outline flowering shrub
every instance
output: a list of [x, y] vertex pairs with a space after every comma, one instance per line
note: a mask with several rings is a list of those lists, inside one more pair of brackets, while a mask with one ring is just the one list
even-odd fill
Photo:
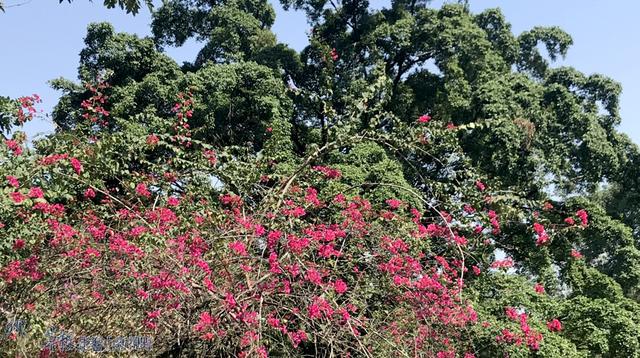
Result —
[[[37, 114], [37, 95], [14, 100], [0, 96], [0, 235], [0, 320], [7, 334], [0, 344], [3, 354], [18, 356], [63, 356], [68, 351], [86, 352], [86, 337], [147, 337], [144, 355], [172, 356], [519, 357], [638, 356], [639, 264], [634, 226], [633, 202], [637, 149], [615, 131], [619, 88], [607, 78], [549, 66], [537, 49], [547, 47], [551, 59], [564, 54], [571, 39], [558, 28], [536, 28], [515, 37], [497, 9], [473, 15], [465, 5], [448, 4], [439, 10], [426, 8], [426, 2], [394, 2], [392, 9], [368, 9], [365, 2], [281, 1], [306, 12], [313, 27], [308, 48], [299, 53], [279, 44], [269, 30], [274, 16], [268, 1], [221, 2], [167, 0], [153, 17], [153, 39], [118, 33], [108, 24], [90, 24], [78, 70], [84, 86], [60, 79], [51, 83], [64, 93], [52, 115], [57, 132], [32, 143], [16, 128]], [[193, 63], [178, 64], [157, 48], [167, 44], [179, 45], [192, 36], [206, 44]], [[613, 188], [600, 191], [604, 181]]]
[[[251, 197], [225, 192], [211, 198], [214, 189], [198, 184], [203, 175], [222, 175], [229, 162], [218, 164], [220, 154], [180, 132], [188, 128], [192, 101], [183, 97], [174, 107], [180, 122], [166, 138], [179, 139], [161, 142], [162, 133], [139, 138], [142, 150], [155, 151], [160, 147], [172, 148], [182, 154], [169, 162], [159, 157], [154, 165], [134, 175], [120, 174], [124, 185], [110, 186], [93, 159], [102, 144], [118, 138], [103, 132], [100, 139], [67, 147], [67, 151], [43, 155], [29, 152], [24, 159], [12, 155], [22, 146], [12, 144], [5, 149], [6, 194], [2, 207], [16, 214], [13, 219], [4, 216], [2, 229], [9, 245], [3, 247], [0, 290], [4, 299], [2, 311], [31, 323], [27, 337], [15, 336], [4, 348], [55, 353], [55, 347], [38, 345], [44, 327], [57, 327], [79, 334], [121, 335], [125, 332], [143, 332], [153, 337], [156, 353], [209, 351], [218, 355], [259, 356], [291, 354], [390, 356], [474, 356], [480, 352], [469, 333], [486, 327], [466, 290], [470, 284], [494, 270], [514, 268], [513, 258], [486, 260], [477, 255], [488, 250], [502, 232], [499, 214], [486, 205], [486, 198], [473, 199], [460, 206], [444, 202], [437, 207], [409, 188], [412, 205], [393, 196], [378, 204], [348, 191], [333, 193], [331, 184], [345, 179], [338, 169], [322, 165], [305, 168], [305, 161], [279, 185], [265, 186], [264, 175], [253, 185]], [[495, 344], [539, 351], [544, 333], [529, 326], [530, 316], [507, 307], [507, 318], [520, 323], [519, 331], [509, 330], [507, 321], [490, 326], [495, 332]], [[478, 181], [470, 181], [468, 193], [487, 192], [485, 185]], [[547, 233], [537, 221], [534, 226], [538, 244]], [[262, 158], [245, 159], [248, 165], [261, 168]], [[588, 213], [582, 211], [576, 214], [586, 226]], [[548, 324], [549, 330], [560, 331], [556, 320]], [[536, 283], [535, 292], [544, 295], [545, 289]], [[105, 124], [84, 115], [89, 123]]]

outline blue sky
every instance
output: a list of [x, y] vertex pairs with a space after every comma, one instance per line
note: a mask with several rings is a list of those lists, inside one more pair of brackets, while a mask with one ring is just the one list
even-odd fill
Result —
[[[5, 0], [8, 11], [0, 16], [0, 95], [15, 97], [35, 93], [40, 94], [45, 101], [41, 107], [47, 113], [56, 102], [60, 94], [48, 88], [47, 81], [59, 77], [76, 79], [79, 52], [83, 46], [83, 39], [87, 25], [92, 22], [107, 21], [112, 23], [117, 31], [135, 33], [141, 36], [149, 35], [150, 13], [145, 9], [135, 18], [118, 9], [110, 10], [104, 8], [99, 1], [76, 0], [73, 4], [58, 4], [58, 0]], [[574, 43], [566, 58], [557, 64], [572, 66], [588, 74], [600, 72], [623, 84], [621, 103], [622, 123], [619, 129], [628, 134], [636, 143], [640, 143], [640, 124], [635, 119], [640, 113], [640, 69], [637, 58], [640, 53], [640, 42], [635, 39], [640, 23], [636, 18], [640, 10], [640, 0], [621, 0], [614, 3], [591, 0], [470, 0], [471, 7], [474, 12], [493, 7], [500, 7], [516, 34], [535, 26], [546, 25], [558, 25], [573, 36]], [[273, 29], [279, 40], [299, 50], [303, 48], [307, 41], [306, 33], [308, 26], [303, 15], [299, 13], [285, 12], [276, 4], [277, 18]], [[189, 43], [183, 47], [166, 51], [178, 62], [192, 60], [199, 48], [197, 44]], [[45, 119], [28, 123], [25, 129], [29, 135], [50, 131], [53, 125]], [[372, 6], [383, 6], [386, 0], [371, 0]], [[444, 1], [433, 1], [432, 6], [440, 6]], [[10, 7], [26, 1], [23, 6]]]

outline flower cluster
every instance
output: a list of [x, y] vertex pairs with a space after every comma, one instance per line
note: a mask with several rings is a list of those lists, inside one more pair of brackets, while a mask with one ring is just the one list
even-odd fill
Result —
[[[159, 354], [167, 353], [179, 341], [219, 356], [266, 357], [270, 354], [311, 355], [318, 351], [343, 356], [384, 356], [475, 357], [474, 338], [468, 333], [489, 329], [468, 290], [470, 285], [510, 274], [523, 266], [508, 256], [497, 255], [496, 248], [507, 239], [512, 226], [532, 222], [538, 245], [552, 243], [543, 224], [551, 220], [535, 213], [532, 220], [516, 222], [491, 201], [484, 183], [470, 180], [447, 202], [415, 195], [411, 197], [367, 196], [367, 190], [353, 190], [352, 179], [343, 177], [340, 169], [319, 165], [294, 171], [284, 165], [269, 173], [253, 172], [237, 182], [215, 188], [203, 185], [223, 169], [234, 172], [224, 148], [214, 148], [191, 139], [188, 121], [193, 116], [192, 95], [181, 95], [173, 109], [177, 122], [172, 124], [172, 141], [195, 150], [180, 151], [180, 158], [163, 152], [158, 146], [165, 133], [149, 134], [140, 149], [146, 156], [144, 162], [104, 175], [103, 168], [89, 157], [97, 148], [94, 142], [75, 142], [69, 151], [57, 147], [43, 156], [33, 155], [33, 169], [2, 172], [4, 191], [0, 203], [15, 211], [0, 226], [7, 238], [0, 264], [0, 294], [7, 299], [2, 309], [89, 335], [100, 329], [141, 332], [153, 336]], [[509, 307], [487, 335], [493, 345], [537, 351], [544, 335], [531, 327], [544, 327], [544, 321], [532, 323], [536, 315]], [[106, 125], [109, 115], [103, 93], [109, 86], [88, 87], [93, 96], [82, 105], [92, 125]], [[25, 159], [18, 141], [7, 141], [7, 165], [13, 166]], [[588, 213], [580, 209], [567, 225], [588, 225]], [[262, 158], [242, 159], [251, 170], [265, 164]], [[543, 285], [535, 283], [536, 300], [548, 299]], [[550, 332], [562, 331], [562, 324], [554, 319], [547, 324]], [[20, 336], [13, 341], [0, 343], [18, 347]], [[418, 120], [425, 123], [431, 118], [425, 115]], [[291, 176], [279, 183], [284, 172]]]
[[35, 109], [35, 104], [43, 102], [38, 94], [34, 94], [31, 96], [24, 96], [18, 98], [19, 105], [17, 113], [17, 121], [19, 125], [21, 125], [28, 121], [32, 119], [37, 112], [36, 107]]
[[185, 93], [178, 93], [178, 102], [173, 106], [172, 111], [176, 115], [176, 120], [173, 125], [174, 134], [171, 138], [171, 140], [187, 148], [191, 146], [191, 134], [189, 120], [193, 115], [193, 107], [192, 92]]
[[111, 87], [108, 83], [99, 79], [96, 84], [91, 84], [87, 83], [85, 86], [91, 95], [90, 97], [82, 101], [80, 105], [83, 111], [82, 118], [89, 121], [91, 124], [95, 124], [103, 127], [108, 125], [110, 112], [104, 108], [107, 103], [108, 97], [104, 92]]

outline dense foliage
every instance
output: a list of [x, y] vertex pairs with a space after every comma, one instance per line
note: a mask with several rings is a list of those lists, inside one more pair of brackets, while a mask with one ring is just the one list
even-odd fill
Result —
[[[437, 10], [421, 0], [396, 0], [383, 10], [372, 10], [364, 0], [282, 0], [284, 7], [305, 11], [312, 26], [308, 46], [300, 53], [280, 43], [270, 29], [276, 14], [267, 0], [168, 0], [153, 12], [153, 39], [115, 32], [109, 24], [90, 24], [80, 56], [79, 84], [65, 79], [51, 81], [64, 94], [52, 114], [58, 130], [30, 147], [17, 127], [37, 114], [38, 95], [12, 99], [0, 97], [0, 129], [7, 135], [0, 149], [0, 309], [6, 322], [26, 321], [25, 331], [12, 331], [0, 344], [4, 352], [26, 356], [93, 349], [77, 337], [153, 336], [149, 354], [164, 356], [266, 356], [585, 357], [640, 357], [640, 267], [637, 177], [638, 147], [618, 131], [620, 85], [601, 75], [587, 76], [571, 68], [552, 68], [549, 63], [569, 50], [571, 37], [558, 28], [536, 27], [517, 36], [496, 8], [474, 15], [464, 4], [448, 4]], [[194, 61], [181, 66], [161, 51], [164, 45], [181, 45], [193, 37], [204, 44]], [[117, 343], [109, 340], [105, 349], [117, 350]]]

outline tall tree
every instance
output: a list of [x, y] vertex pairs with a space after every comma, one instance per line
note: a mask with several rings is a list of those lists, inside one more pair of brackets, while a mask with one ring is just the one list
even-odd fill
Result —
[[[276, 15], [267, 0], [167, 0], [153, 13], [153, 39], [118, 33], [108, 24], [90, 25], [80, 57], [79, 84], [59, 78], [52, 85], [65, 93], [53, 112], [58, 131], [24, 156], [19, 136], [5, 141], [1, 174], [7, 178], [0, 207], [0, 221], [9, 228], [1, 249], [3, 310], [13, 313], [35, 300], [44, 308], [31, 317], [40, 324], [70, 322], [69, 329], [94, 334], [105, 316], [119, 317], [107, 331], [135, 330], [155, 334], [157, 354], [333, 356], [559, 356], [639, 357], [640, 267], [637, 212], [637, 146], [618, 130], [620, 85], [602, 75], [585, 75], [574, 69], [551, 64], [570, 49], [572, 37], [557, 27], [537, 27], [516, 36], [498, 8], [472, 14], [465, 2], [433, 8], [425, 1], [394, 0], [388, 8], [374, 10], [364, 0], [282, 0], [283, 7], [305, 11], [312, 28], [308, 46], [299, 53], [278, 42], [271, 30]], [[26, 120], [36, 98], [0, 101], [2, 131]], [[204, 45], [194, 60], [181, 66], [161, 52], [164, 45], [180, 46], [193, 37]], [[45, 299], [33, 297], [27, 287], [41, 281]], [[77, 312], [98, 312], [95, 319], [75, 320]], [[84, 270], [72, 267], [82, 251]], [[46, 270], [33, 263], [38, 260], [48, 263]], [[130, 267], [134, 274], [124, 276], [123, 267]], [[66, 283], [69, 293], [55, 289]]]

